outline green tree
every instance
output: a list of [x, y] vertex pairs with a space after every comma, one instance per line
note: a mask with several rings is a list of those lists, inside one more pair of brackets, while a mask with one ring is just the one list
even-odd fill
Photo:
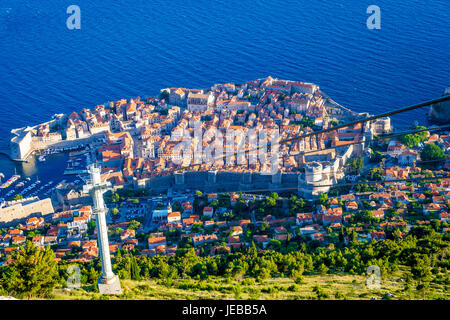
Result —
[[130, 275], [132, 280], [137, 280], [137, 281], [141, 280], [141, 278], [140, 273], [141, 269], [138, 264], [136, 258], [133, 256], [132, 255], [131, 262], [130, 271]]
[[13, 199], [14, 200], [18, 200], [23, 199], [23, 196], [19, 194], [16, 194]]
[[278, 197], [279, 197], [277, 193], [271, 193], [271, 195], [266, 197], [265, 200], [265, 206], [268, 208], [272, 208], [276, 206], [277, 205], [277, 201]]
[[111, 217], [113, 220], [114, 221], [115, 221], [120, 217], [119, 212], [120, 211], [116, 208], [112, 208], [110, 212], [111, 216]]
[[119, 202], [120, 198], [119, 194], [115, 193], [112, 193], [111, 198], [111, 202], [115, 203], [118, 202]]
[[170, 94], [168, 90], [164, 90], [162, 91], [161, 91], [160, 95], [160, 99], [163, 99], [167, 101], [169, 97]]
[[242, 289], [240, 285], [238, 284], [234, 286], [233, 285], [232, 289], [235, 299], [240, 299], [241, 297]]
[[422, 284], [423, 282], [427, 282], [431, 280], [432, 276], [430, 264], [430, 259], [425, 254], [423, 257], [415, 256], [414, 260], [415, 260], [413, 265], [411, 268], [411, 272], [414, 278], [415, 279], [419, 281], [419, 284]]
[[203, 193], [200, 191], [198, 190], [194, 192], [194, 196], [199, 198], [203, 196]]
[[360, 158], [354, 158], [347, 160], [347, 166], [350, 173], [355, 175], [359, 173], [364, 167], [364, 158], [362, 157], [358, 157]]
[[383, 156], [381, 152], [377, 151], [372, 151], [370, 157], [370, 161], [372, 162], [379, 163], [383, 158]]
[[[427, 144], [420, 153], [422, 161], [427, 161], [434, 160], [444, 160], [445, 158], [445, 154], [443, 150], [438, 146], [434, 144]], [[438, 161], [436, 163], [437, 166]]]
[[326, 273], [330, 270], [329, 269], [326, 265], [322, 263], [319, 267], [318, 270], [319, 273], [323, 275], [328, 274]]
[[329, 296], [324, 290], [324, 289], [317, 285], [315, 287], [314, 285], [313, 292], [315, 292], [319, 301], [320, 300], [321, 300], [329, 298]]
[[141, 223], [135, 220], [132, 220], [128, 226], [129, 229], [131, 229], [135, 230], [139, 228], [141, 224]]
[[92, 220], [87, 223], [88, 229], [88, 234], [92, 235], [94, 231], [94, 230], [96, 227], [96, 221], [94, 220]]
[[329, 204], [328, 203], [328, 194], [326, 193], [321, 193], [319, 196], [319, 200], [320, 204], [325, 205]]
[[[417, 133], [413, 134], [407, 134], [403, 136], [400, 137], [401, 142], [408, 147], [411, 148], [418, 145], [421, 142], [426, 141], [428, 133], [427, 131]], [[414, 125], [413, 130], [417, 130], [426, 129], [426, 127], [422, 126], [415, 126]]]
[[11, 295], [21, 298], [42, 297], [50, 297], [53, 289], [57, 282], [57, 263], [53, 252], [48, 246], [45, 249], [36, 247], [32, 242], [27, 241], [24, 247], [20, 250], [13, 252], [12, 257], [12, 261], [6, 268], [1, 277], [0, 281], [1, 287]]
[[94, 284], [96, 283], [98, 278], [99, 278], [99, 274], [92, 265], [90, 269], [89, 268], [88, 279], [89, 283], [93, 283]]
[[191, 229], [191, 232], [194, 233], [198, 233], [202, 231], [202, 229], [203, 229], [201, 224], [197, 223], [193, 225]]

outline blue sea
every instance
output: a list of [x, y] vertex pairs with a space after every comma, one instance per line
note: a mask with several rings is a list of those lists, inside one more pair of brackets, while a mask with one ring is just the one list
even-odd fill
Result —
[[[308, 1], [250, 0], [138, 0], [130, 1], [112, 0], [92, 1], [82, 0], [68, 1], [0, 0], [0, 147], [7, 148], [10, 129], [46, 121], [55, 113], [65, 113], [113, 100], [138, 96], [158, 95], [160, 89], [171, 86], [190, 87], [207, 87], [215, 83], [237, 82], [270, 76], [317, 83], [334, 100], [354, 110], [375, 114], [441, 96], [445, 87], [450, 87], [450, 12], [448, 1], [390, 0], [312, 0]], [[395, 127], [408, 127], [416, 120], [423, 122], [427, 110], [423, 109], [393, 118]], [[74, 4], [81, 8], [81, 30], [70, 30], [66, 27], [67, 7]], [[374, 4], [381, 8], [381, 30], [369, 30], [366, 25], [368, 7]], [[10, 175], [15, 167], [6, 158], [0, 158], [0, 172]], [[15, 165], [24, 174], [23, 170], [22, 165]]]

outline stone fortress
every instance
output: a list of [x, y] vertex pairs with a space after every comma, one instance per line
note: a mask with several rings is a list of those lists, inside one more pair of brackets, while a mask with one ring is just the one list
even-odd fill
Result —
[[40, 200], [36, 197], [24, 199], [6, 202], [4, 206], [0, 207], [0, 225], [4, 226], [15, 223], [18, 221], [21, 221], [34, 215], [43, 216], [54, 213], [54, 209], [50, 198]]
[[254, 172], [201, 171], [195, 171], [177, 172], [171, 175], [153, 177], [146, 182], [145, 187], [149, 188], [154, 194], [163, 194], [170, 190], [174, 192], [199, 189], [208, 192], [243, 191], [288, 189], [291, 191], [298, 190], [299, 195], [309, 198], [316, 196], [321, 193], [328, 192], [331, 184], [336, 183], [345, 176], [344, 169], [345, 162], [355, 154], [355, 149], [353, 145], [349, 145], [343, 154], [337, 154], [333, 151], [319, 151], [314, 155], [303, 156], [304, 173], [286, 173], [279, 171], [273, 175]]

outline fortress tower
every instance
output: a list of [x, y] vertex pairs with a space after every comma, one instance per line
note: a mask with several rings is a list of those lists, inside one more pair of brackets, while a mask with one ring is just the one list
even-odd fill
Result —
[[104, 202], [103, 193], [110, 187], [110, 183], [101, 181], [100, 171], [100, 167], [98, 167], [94, 164], [89, 166], [89, 172], [91, 176], [91, 184], [84, 185], [84, 192], [91, 194], [93, 201], [94, 207], [93, 211], [96, 219], [99, 251], [102, 269], [102, 274], [98, 281], [98, 289], [101, 294], [122, 294], [122, 291], [119, 279], [112, 271], [107, 230], [106, 225], [106, 217], [105, 217], [107, 209]]
[[332, 182], [330, 178], [331, 176], [330, 172], [331, 166], [330, 162], [324, 162], [320, 163], [315, 161], [313, 162], [305, 164], [305, 175], [299, 175], [298, 182], [298, 189], [299, 195], [309, 198], [319, 195], [321, 193], [326, 193], [329, 191], [331, 182]]

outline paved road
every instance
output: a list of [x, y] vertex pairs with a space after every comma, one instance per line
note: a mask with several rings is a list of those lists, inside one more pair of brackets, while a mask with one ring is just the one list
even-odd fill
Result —
[[154, 226], [152, 222], [152, 213], [156, 205], [155, 201], [149, 201], [148, 203], [147, 201], [148, 208], [146, 214], [145, 212], [144, 221], [144, 230], [146, 231], [151, 230], [155, 227]]

